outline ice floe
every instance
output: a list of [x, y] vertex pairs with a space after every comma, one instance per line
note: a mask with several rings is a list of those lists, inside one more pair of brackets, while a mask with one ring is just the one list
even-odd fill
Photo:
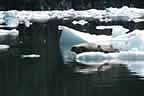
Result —
[[106, 53], [108, 54], [101, 52], [85, 52], [81, 53], [76, 56], [76, 61], [83, 64], [90, 65], [105, 64], [105, 63], [114, 64], [137, 64], [135, 63], [140, 64], [142, 62], [143, 65], [144, 61], [144, 51], [121, 51], [123, 52], [113, 53]]
[[1, 25], [1, 27], [16, 27], [20, 24], [25, 24], [28, 28], [31, 24], [31, 21], [43, 22], [47, 21], [51, 19], [64, 19], [62, 20], [69, 19], [78, 19], [93, 20], [106, 21], [104, 22], [115, 21], [126, 21], [143, 22], [144, 20], [144, 9], [134, 8], [130, 8], [126, 6], [125, 6], [121, 8], [107, 8], [104, 10], [91, 9], [87, 10], [82, 10], [80, 11], [72, 9], [68, 10], [59, 10], [41, 11], [19, 11], [15, 10], [5, 11], [0, 11], [0, 24], [7, 24], [4, 26], [5, 25]]
[[102, 35], [94, 35], [87, 33], [81, 32], [71, 28], [64, 26], [59, 26], [59, 30], [63, 30], [62, 31], [60, 42], [61, 44], [64, 43], [66, 44], [71, 43], [76, 43], [74, 44], [78, 43], [77, 44], [84, 43], [88, 42], [86, 43], [92, 43], [100, 45], [105, 45], [106, 46], [111, 44], [112, 36]]
[[15, 29], [8, 30], [2, 29], [0, 29], [0, 36], [10, 35], [11, 36], [18, 36], [19, 35], [19, 31]]
[[8, 45], [0, 45], [0, 51], [3, 50], [9, 49], [11, 47]]
[[129, 29], [123, 27], [123, 26], [118, 25], [114, 25], [112, 26], [96, 26], [96, 29], [103, 30], [108, 29], [112, 29], [112, 37], [116, 37], [117, 36], [126, 34], [129, 30]]
[[88, 23], [89, 22], [84, 20], [80, 20], [78, 21], [74, 20], [72, 23], [75, 25], [77, 25], [78, 24], [83, 26], [84, 25]]
[[40, 55], [38, 54], [30, 54], [26, 55], [21, 55], [22, 58], [40, 58]]
[[[139, 50], [144, 51], [144, 40], [143, 38], [144, 34], [144, 30], [135, 30], [129, 33], [125, 33], [128, 31], [129, 31], [129, 30], [122, 27], [121, 26], [121, 30], [119, 25], [119, 27], [113, 27], [116, 29], [113, 31], [112, 32], [112, 36], [102, 35], [94, 35], [87, 33], [81, 32], [65, 26], [59, 26], [59, 30], [62, 30], [62, 34], [60, 40], [60, 44], [64, 43], [66, 44], [70, 44], [75, 45], [71, 43], [73, 43], [77, 44], [84, 43], [90, 43], [98, 45], [102, 45], [100, 46], [104, 47], [108, 46], [107, 47], [112, 45], [113, 48], [122, 51], [135, 50], [135, 49]], [[115, 30], [117, 29], [117, 31]]]
[[143, 47], [144, 43], [144, 37], [143, 39], [144, 34], [144, 30], [134, 30], [133, 32], [123, 35], [118, 36], [114, 38], [112, 38], [112, 44], [113, 48], [119, 49], [122, 50], [135, 50], [135, 49], [140, 51], [144, 51], [144, 45]]

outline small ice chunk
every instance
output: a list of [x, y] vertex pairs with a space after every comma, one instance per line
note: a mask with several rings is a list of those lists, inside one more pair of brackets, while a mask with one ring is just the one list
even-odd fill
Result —
[[144, 19], [135, 19], [133, 20], [135, 23], [144, 22]]
[[27, 55], [21, 55], [22, 58], [39, 58], [41, 56], [38, 54], [31, 54]]
[[14, 36], [18, 36], [19, 35], [19, 31], [15, 29], [13, 29], [9, 31], [9, 35]]
[[8, 45], [0, 45], [0, 50], [10, 49], [9, 48], [11, 47]]
[[76, 57], [76, 61], [83, 64], [90, 65], [92, 65], [95, 64], [93, 65], [98, 64], [102, 64], [106, 62], [107, 60], [108, 59], [106, 54], [102, 52], [85, 52], [78, 54]]
[[88, 21], [84, 20], [80, 20], [78, 21], [73, 21], [72, 23], [75, 25], [80, 24], [78, 25], [82, 25], [82, 26], [88, 23]]
[[8, 35], [13, 36], [18, 36], [19, 35], [19, 31], [15, 29], [10, 30], [0, 29], [0, 36], [4, 36]]
[[112, 26], [96, 26], [96, 29], [103, 30], [108, 29], [112, 29], [112, 37], [116, 37], [117, 36], [126, 34], [127, 31], [128, 33], [129, 29], [122, 27], [124, 26], [116, 25], [117, 26], [114, 25]]

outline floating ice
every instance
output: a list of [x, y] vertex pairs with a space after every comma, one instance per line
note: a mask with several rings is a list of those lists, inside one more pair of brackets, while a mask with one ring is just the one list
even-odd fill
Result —
[[108, 58], [108, 56], [101, 52], [85, 52], [78, 54], [76, 57], [76, 61], [80, 63], [88, 65], [91, 65], [96, 64], [94, 65], [101, 64], [105, 64], [103, 63], [107, 62]]
[[144, 51], [121, 51], [123, 52], [115, 53], [106, 53], [108, 54], [101, 52], [85, 52], [81, 53], [76, 56], [76, 61], [83, 64], [90, 65], [94, 65], [108, 63], [112, 64], [110, 63], [116, 64], [114, 63], [124, 64], [128, 64], [133, 63], [131, 64], [143, 62], [144, 64]]
[[71, 22], [75, 25], [78, 24], [83, 26], [84, 25], [88, 23], [88, 21], [82, 20], [78, 20], [80, 21], [75, 21]]
[[22, 58], [39, 58], [41, 56], [38, 54], [31, 54], [27, 55], [21, 55]]
[[72, 43], [78, 44], [83, 43], [87, 43], [85, 42], [89, 43], [93, 43], [95, 44], [109, 46], [111, 43], [112, 36], [100, 35], [94, 35], [87, 33], [81, 32], [65, 26], [59, 26], [59, 30], [63, 30], [62, 31], [60, 42], [62, 44], [63, 43], [67, 44]]
[[10, 46], [8, 45], [0, 45], [0, 50], [5, 50], [10, 48]]
[[115, 21], [119, 20], [126, 21], [143, 22], [144, 20], [144, 9], [134, 8], [130, 8], [125, 6], [121, 8], [107, 8], [104, 10], [91, 9], [89, 10], [77, 11], [72, 9], [68, 10], [61, 11], [61, 10], [42, 11], [18, 11], [14, 10], [6, 11], [1, 11], [0, 14], [0, 24], [7, 24], [4, 26], [5, 25], [1, 25], [1, 27], [16, 27], [20, 24], [25, 24], [28, 28], [31, 24], [30, 21], [44, 22], [51, 19], [64, 19], [62, 20], [69, 19], [78, 19], [93, 20], [106, 21], [104, 22]]
[[135, 74], [133, 75], [138, 75], [144, 77], [144, 65], [139, 63], [135, 64], [128, 64], [128, 69], [132, 71], [130, 72], [134, 72]]
[[4, 17], [3, 18], [5, 22], [5, 23], [7, 26], [8, 27], [17, 27], [19, 24], [19, 19], [17, 17], [17, 11], [13, 10], [11, 11], [6, 11]]
[[4, 36], [8, 35], [13, 36], [18, 36], [19, 35], [19, 31], [15, 29], [10, 30], [0, 29], [0, 36]]
[[[82, 43], [90, 43], [98, 45], [101, 45], [103, 47], [108, 47], [112, 45], [113, 48], [116, 49], [120, 50], [121, 51], [126, 51], [135, 49], [139, 50], [144, 51], [144, 40], [143, 38], [144, 34], [144, 30], [134, 30], [134, 31], [127, 34], [126, 35], [127, 30], [128, 32], [129, 30], [119, 26], [119, 27], [114, 26], [115, 30], [113, 31], [112, 32], [112, 36], [102, 35], [92, 35], [88, 33], [81, 32], [65, 26], [59, 26], [59, 29], [62, 30], [62, 34], [60, 40], [60, 44], [70, 44], [74, 45]], [[113, 26], [109, 26], [110, 29]], [[122, 30], [121, 30], [118, 28], [122, 28]], [[116, 32], [117, 27], [118, 29], [117, 31]]]
[[127, 31], [128, 33], [129, 29], [127, 29], [122, 26], [115, 25], [117, 26], [114, 25], [112, 26], [96, 26], [96, 29], [104, 30], [105, 29], [112, 29], [112, 37], [116, 37], [117, 36], [126, 34]]

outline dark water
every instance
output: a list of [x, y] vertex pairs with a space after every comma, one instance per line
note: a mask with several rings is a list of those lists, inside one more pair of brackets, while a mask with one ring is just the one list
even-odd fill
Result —
[[[8, 51], [1, 52], [0, 56], [1, 80], [0, 78], [1, 89], [0, 96], [8, 96], [15, 93], [15, 96], [116, 96], [133, 96], [142, 93], [143, 88], [143, 81], [141, 76], [135, 75], [129, 70], [126, 65], [118, 65], [112, 66], [112, 68], [108, 70], [100, 72], [96, 72], [86, 73], [76, 71], [82, 69], [89, 69], [86, 67], [82, 67], [73, 62], [73, 63], [64, 64], [62, 57], [62, 54], [59, 47], [59, 41], [61, 32], [57, 30], [58, 25], [66, 25], [81, 31], [85, 28], [85, 32], [89, 32], [91, 33], [96, 32], [95, 26], [100, 24], [96, 22], [92, 21], [87, 25], [84, 26], [72, 25], [71, 21], [51, 20], [46, 23], [38, 23], [34, 22], [30, 28], [27, 28], [21, 25], [17, 28], [20, 30], [20, 34], [16, 40], [6, 42], [12, 46]], [[23, 58], [20, 56], [24, 54], [39, 54], [42, 56], [39, 58]], [[126, 23], [119, 23], [120, 24], [130, 28], [129, 23], [125, 22]], [[130, 24], [134, 26], [140, 26], [135, 24], [134, 24]]]
[[[16, 40], [12, 40], [9, 38], [4, 42], [0, 42], [3, 44], [8, 44], [12, 47], [7, 51], [1, 52], [0, 55], [0, 96], [60, 96], [137, 96], [143, 94], [143, 77], [139, 75], [135, 75], [135, 72], [131, 72], [126, 65], [118, 65], [112, 66], [112, 68], [108, 70], [100, 72], [92, 72], [88, 74], [87, 73], [77, 72], [77, 70], [82, 69], [87, 69], [87, 67], [84, 68], [73, 63], [64, 64], [61, 51], [60, 52], [59, 40], [61, 32], [57, 30], [58, 25], [66, 25], [70, 27], [74, 28], [80, 31], [83, 31], [95, 34], [96, 32], [95, 26], [100, 24], [92, 20], [88, 25], [84, 26], [72, 25], [71, 21], [51, 20], [46, 23], [38, 23], [34, 22], [30, 28], [27, 28], [21, 24], [18, 28], [20, 34]], [[120, 0], [121, 3], [117, 3], [118, 1], [109, 0], [109, 2], [103, 2], [107, 0], [98, 1], [100, 0], [85, 0], [85, 4], [83, 0], [61, 0], [61, 2], [58, 0], [52, 0], [54, 1], [48, 0], [0, 0], [0, 9], [3, 10], [16, 9], [21, 10], [25, 9], [26, 10], [37, 10], [60, 9], [68, 9], [72, 8], [76, 9], [80, 9], [97, 8], [102, 9], [108, 6], [120, 7], [124, 5], [139, 7], [143, 7], [144, 4], [142, 0]], [[139, 29], [143, 29], [143, 23], [136, 24], [132, 22], [112, 22], [100, 25], [122, 25], [131, 30], [131, 31], [137, 28]], [[39, 54], [42, 56], [39, 58], [23, 58], [20, 56], [24, 54]], [[87, 2], [91, 2], [88, 6]], [[67, 2], [67, 4], [64, 3]]]

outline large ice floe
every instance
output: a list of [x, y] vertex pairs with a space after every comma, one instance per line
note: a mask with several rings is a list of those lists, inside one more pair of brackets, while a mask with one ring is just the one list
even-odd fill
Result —
[[105, 21], [103, 22], [116, 21], [126, 21], [143, 22], [144, 20], [144, 9], [134, 8], [130, 8], [126, 6], [125, 6], [121, 8], [107, 8], [104, 10], [99, 10], [95, 9], [85, 10], [80, 11], [72, 9], [68, 10], [60, 10], [42, 11], [19, 11], [15, 10], [5, 11], [0, 11], [0, 24], [4, 24], [6, 25], [1, 25], [1, 27], [16, 27], [20, 24], [25, 24], [28, 28], [31, 24], [31, 21], [43, 22], [47, 21], [51, 19], [64, 19], [62, 20], [77, 19], [94, 20]]
[[134, 31], [127, 34], [127, 33], [129, 30], [121, 26], [106, 26], [106, 28], [111, 28], [115, 30], [112, 30], [112, 36], [102, 35], [92, 35], [88, 33], [81, 32], [65, 26], [59, 26], [59, 30], [62, 30], [62, 36], [61, 34], [60, 44], [67, 44], [67, 45], [71, 44], [71, 46], [74, 45], [82, 43], [91, 43], [97, 46], [98, 45], [102, 46], [103, 47], [111, 47], [111, 46], [115, 49], [117, 49], [121, 51], [126, 51], [133, 50], [144, 51], [144, 37], [143, 39], [144, 34], [144, 30], [134, 30]]
[[[59, 26], [59, 30], [62, 30], [62, 32], [60, 40], [60, 45], [63, 50], [63, 45], [67, 44], [65, 45], [70, 46], [66, 48], [68, 48], [72, 47], [71, 46], [83, 43], [91, 43], [95, 45], [95, 46], [100, 45], [103, 47], [110, 47], [112, 44], [112, 47], [117, 49], [121, 52], [108, 53], [98, 52], [84, 52], [76, 55], [76, 61], [82, 64], [93, 66], [101, 65], [106, 63], [111, 64], [126, 64], [130, 70], [141, 76], [144, 76], [142, 72], [144, 70], [142, 66], [143, 66], [144, 62], [144, 37], [143, 39], [144, 34], [144, 30], [135, 30], [131, 32], [127, 33], [129, 30], [121, 26], [98, 26], [95, 28], [100, 29], [112, 29], [112, 36], [102, 35], [92, 35], [88, 33], [81, 32], [71, 28], [64, 26]], [[137, 68], [140, 67], [140, 70]], [[65, 53], [64, 55], [66, 55]]]

